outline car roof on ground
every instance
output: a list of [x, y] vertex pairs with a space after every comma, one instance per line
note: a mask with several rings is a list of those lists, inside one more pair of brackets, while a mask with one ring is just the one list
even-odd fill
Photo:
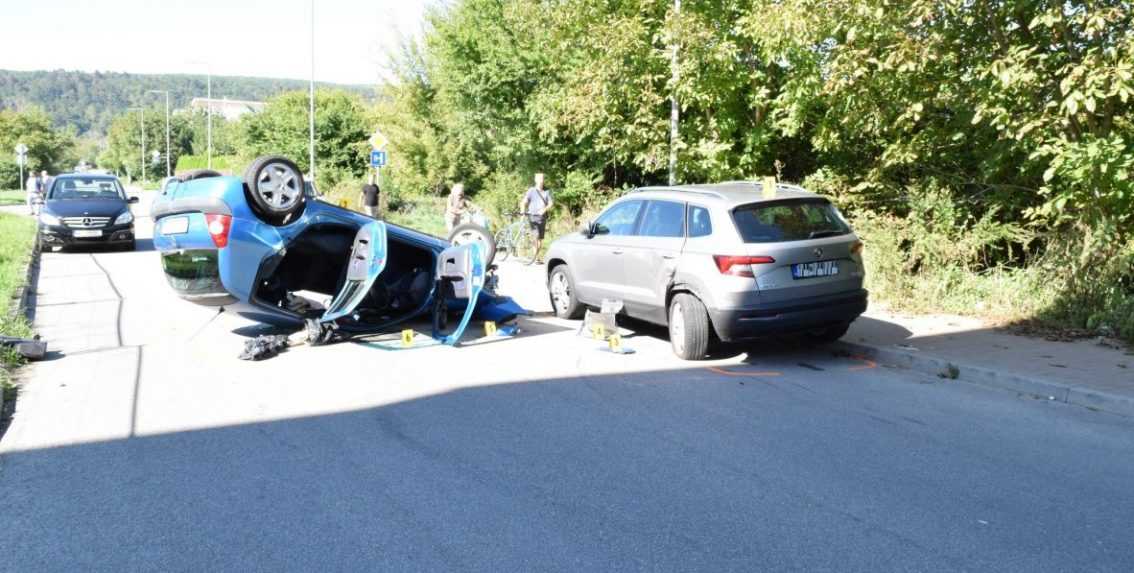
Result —
[[765, 198], [763, 194], [763, 183], [755, 181], [733, 181], [719, 183], [645, 187], [634, 190], [633, 194], [642, 193], [652, 198], [665, 198], [686, 201], [696, 198], [708, 203], [715, 203], [730, 207], [745, 204], [776, 200], [802, 198], [822, 198], [821, 196], [795, 185], [781, 183], [777, 184], [774, 197]]

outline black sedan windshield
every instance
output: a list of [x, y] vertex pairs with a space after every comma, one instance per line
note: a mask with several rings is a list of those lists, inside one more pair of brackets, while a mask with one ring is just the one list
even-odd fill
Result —
[[104, 178], [67, 178], [56, 180], [53, 185], [48, 200], [76, 200], [105, 199], [124, 200], [126, 197], [118, 181], [114, 179]]

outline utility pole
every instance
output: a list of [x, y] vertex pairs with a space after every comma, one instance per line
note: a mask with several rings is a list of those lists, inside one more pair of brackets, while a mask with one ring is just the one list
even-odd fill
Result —
[[141, 143], [141, 180], [143, 188], [145, 184], [145, 176], [146, 154], [145, 137], [144, 114], [144, 107], [139, 107], [131, 109], [138, 109], [140, 118], [139, 120]]
[[166, 177], [171, 177], [171, 171], [170, 138], [170, 94], [168, 90], [148, 90], [148, 93], [164, 94], [165, 98], [165, 117], [166, 139], [166, 164], [167, 170]]
[[679, 132], [679, 107], [677, 95], [678, 84], [680, 77], [679, 62], [678, 58], [679, 42], [676, 29], [680, 14], [681, 0], [674, 0], [673, 36], [671, 38], [672, 45], [671, 60], [671, 106], [670, 129], [669, 175], [668, 180], [670, 185], [676, 185], [677, 147]]
[[212, 121], [211, 104], [212, 100], [211, 93], [211, 66], [209, 66], [207, 72], [207, 168], [211, 170], [212, 148]]
[[313, 185], [316, 171], [315, 166], [315, 86], [314, 82], [315, 70], [315, 62], [314, 58], [315, 50], [315, 25], [314, 21], [315, 1], [311, 0], [310, 5], [310, 18], [311, 22], [310, 49], [311, 54], [310, 61], [309, 104], [309, 174]]
[[206, 97], [207, 119], [207, 168], [211, 170], [212, 148], [212, 122], [211, 103], [212, 99], [211, 92], [211, 63], [203, 61], [193, 61], [189, 64], [205, 65], [207, 73], [207, 93]]

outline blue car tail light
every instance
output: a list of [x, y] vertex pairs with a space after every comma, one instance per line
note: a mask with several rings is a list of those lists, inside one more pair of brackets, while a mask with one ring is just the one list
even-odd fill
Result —
[[228, 215], [218, 214], [206, 214], [207, 229], [213, 241], [217, 248], [223, 248], [227, 246], [232, 217]]

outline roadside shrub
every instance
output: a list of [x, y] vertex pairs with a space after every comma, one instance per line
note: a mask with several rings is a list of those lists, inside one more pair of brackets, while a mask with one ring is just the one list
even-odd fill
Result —
[[471, 194], [471, 200], [488, 214], [497, 225], [505, 224], [507, 220], [504, 213], [517, 211], [524, 194], [530, 185], [528, 178], [514, 172], [495, 172], [488, 177], [486, 187]]
[[[895, 308], [917, 311], [943, 311], [1014, 320], [1028, 315], [1053, 300], [1037, 290], [1036, 272], [1016, 270], [999, 264], [1012, 252], [1022, 253], [1033, 239], [1030, 233], [1018, 224], [997, 221], [995, 208], [979, 218], [962, 212], [947, 191], [932, 188], [913, 195], [906, 215], [884, 214], [862, 211], [852, 217], [852, 223], [866, 245], [867, 286], [876, 300], [883, 300]], [[1030, 296], [1020, 297], [1013, 292], [1027, 292]]]
[[1072, 233], [1055, 241], [1035, 267], [1042, 273], [1045, 285], [1056, 290], [1054, 300], [1037, 312], [1033, 319], [1043, 325], [1067, 325], [1104, 335], [1120, 337], [1134, 344], [1134, 239], [1118, 245], [1089, 237], [1083, 238]]

